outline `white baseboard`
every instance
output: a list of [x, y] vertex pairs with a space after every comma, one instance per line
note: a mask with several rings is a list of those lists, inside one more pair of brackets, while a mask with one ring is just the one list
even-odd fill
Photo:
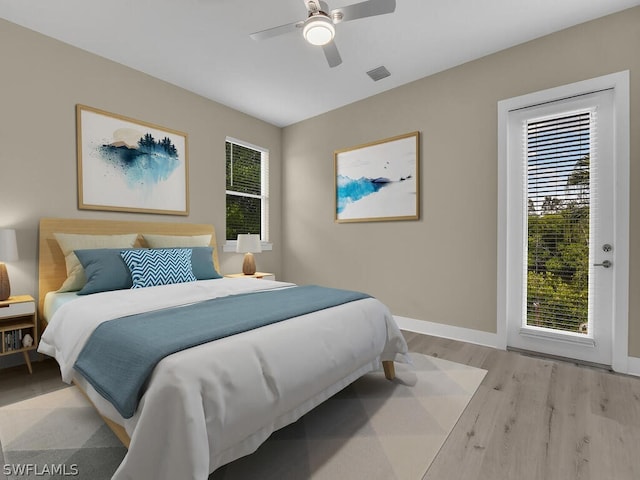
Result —
[[[434, 322], [420, 320], [393, 315], [395, 320], [400, 329], [422, 334], [430, 335], [499, 349], [506, 350], [506, 341], [498, 334], [481, 331]], [[640, 377], [640, 358], [636, 357], [626, 357], [627, 362], [616, 370], [621, 373]]]
[[498, 334], [433, 322], [413, 319], [394, 315], [394, 318], [400, 329], [406, 330], [418, 333], [446, 338], [504, 350], [506, 349], [506, 344]]
[[627, 370], [627, 374], [636, 376], [640, 376], [640, 358], [636, 357], [627, 357]]

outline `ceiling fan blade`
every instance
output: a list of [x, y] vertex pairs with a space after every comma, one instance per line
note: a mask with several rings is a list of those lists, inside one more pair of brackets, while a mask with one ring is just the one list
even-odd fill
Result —
[[335, 23], [354, 20], [356, 19], [392, 13], [395, 11], [396, 4], [396, 0], [369, 0], [335, 9], [331, 11], [331, 15], [334, 19]]
[[335, 67], [341, 64], [342, 60], [336, 45], [335, 42], [332, 41], [322, 47], [326, 58], [328, 63], [331, 68]]
[[305, 21], [298, 21], [264, 30], [250, 34], [250, 37], [255, 40], [263, 40], [267, 39], [284, 34], [292, 32], [303, 25]]

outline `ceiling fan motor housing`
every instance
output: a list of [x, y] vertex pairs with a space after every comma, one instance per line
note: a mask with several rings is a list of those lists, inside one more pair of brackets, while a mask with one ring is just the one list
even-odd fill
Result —
[[308, 15], [305, 20], [289, 23], [250, 34], [251, 38], [255, 40], [263, 40], [295, 31], [302, 26], [304, 39], [311, 44], [321, 46], [330, 67], [336, 67], [342, 63], [338, 48], [333, 40], [335, 35], [335, 25], [341, 22], [356, 20], [362, 18], [394, 13], [396, 5], [396, 0], [367, 0], [330, 10], [326, 2], [322, 0], [304, 0]]
[[325, 12], [316, 12], [314, 13], [310, 13], [310, 15], [305, 22], [303, 28], [303, 36], [311, 44], [320, 46], [325, 45], [333, 40], [335, 33], [335, 28], [333, 22]]

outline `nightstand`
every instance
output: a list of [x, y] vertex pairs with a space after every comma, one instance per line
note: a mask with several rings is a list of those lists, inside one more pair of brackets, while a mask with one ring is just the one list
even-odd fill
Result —
[[229, 278], [252, 278], [270, 280], [275, 280], [275, 275], [271, 273], [259, 272], [257, 272], [252, 275], [246, 275], [242, 273], [224, 275], [224, 277]]
[[[19, 296], [12, 296], [4, 301], [0, 301], [0, 356], [18, 353], [22, 352], [30, 374], [32, 373], [32, 368], [29, 356], [29, 351], [36, 349], [38, 340], [37, 331], [37, 322], [34, 298], [29, 295], [23, 295]], [[23, 339], [26, 334], [30, 334], [34, 341], [30, 347], [24, 348], [22, 342]]]

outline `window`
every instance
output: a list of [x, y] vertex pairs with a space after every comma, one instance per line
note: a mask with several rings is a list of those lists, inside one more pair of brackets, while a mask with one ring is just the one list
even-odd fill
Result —
[[528, 251], [525, 268], [527, 272], [526, 301], [526, 324], [541, 327], [588, 334], [589, 265], [590, 199], [591, 189], [598, 183], [590, 182], [594, 165], [590, 165], [596, 127], [595, 110], [583, 110], [570, 113], [526, 121], [526, 138], [523, 156], [527, 165], [527, 239]]
[[269, 216], [269, 200], [268, 187], [269, 183], [268, 164], [268, 150], [231, 138], [226, 138], [226, 240], [235, 242], [238, 234], [259, 234], [262, 242], [268, 242], [269, 238], [268, 220]]

